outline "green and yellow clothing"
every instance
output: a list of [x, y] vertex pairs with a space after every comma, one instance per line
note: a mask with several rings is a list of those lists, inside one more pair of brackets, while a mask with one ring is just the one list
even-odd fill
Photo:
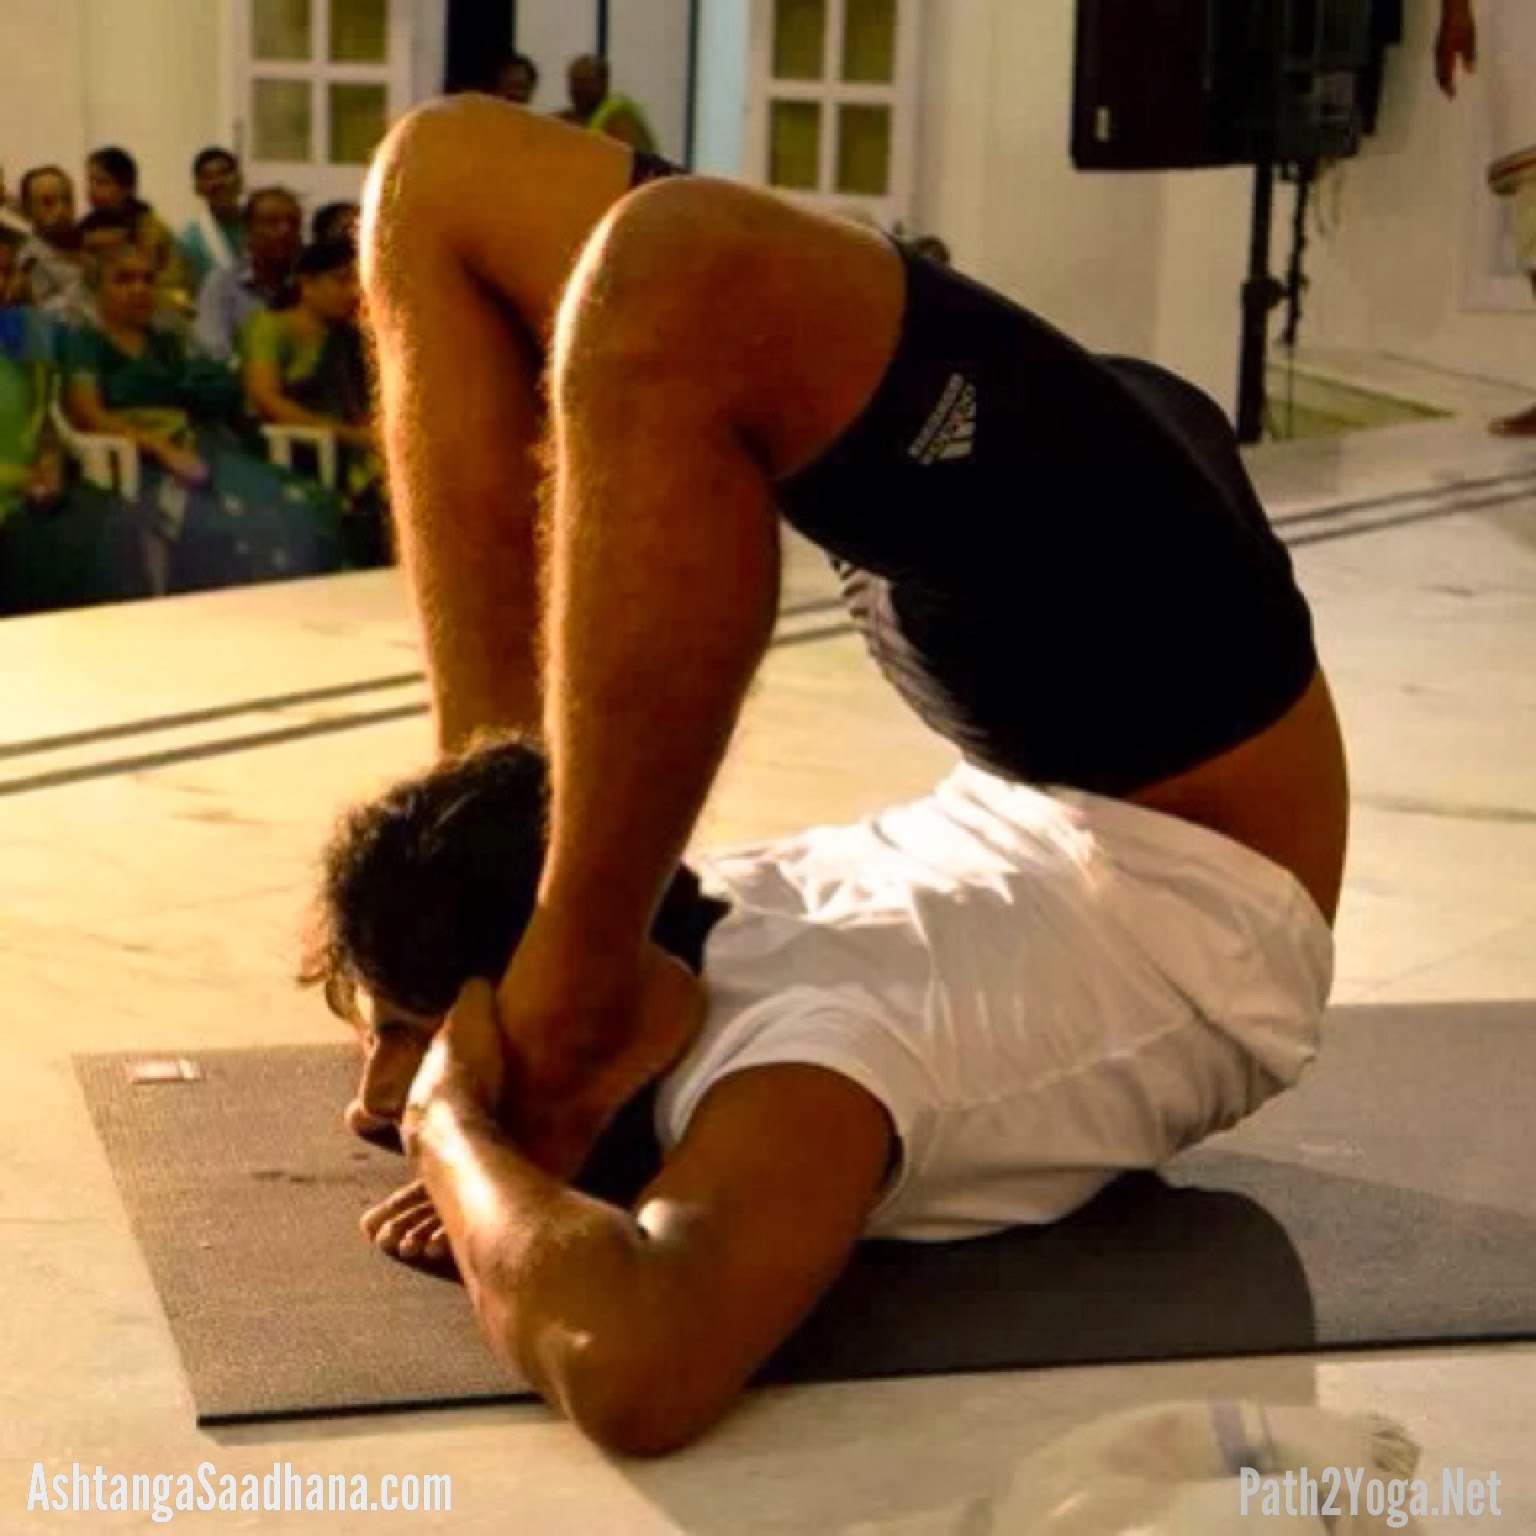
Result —
[[654, 154], [659, 152], [659, 141], [644, 111], [636, 101], [620, 93], [610, 94], [585, 125], [589, 130], [604, 135], [615, 119], [624, 116], [630, 117], [639, 127], [641, 142], [633, 147], [648, 153]]
[[[372, 415], [367, 364], [361, 334], [353, 324], [314, 325], [300, 310], [291, 309], [255, 313], [242, 331], [240, 352], [247, 363], [260, 362], [276, 371], [287, 399], [313, 415], [350, 427], [366, 426]], [[363, 566], [387, 563], [387, 514], [384, 467], [376, 454], [345, 442], [339, 446], [340, 480], [338, 490], [345, 504], [350, 563]]]
[[177, 335], [149, 330], [137, 352], [122, 349], [105, 331], [81, 328], [71, 336], [65, 347], [65, 372], [70, 379], [93, 379], [104, 408], [146, 434], [162, 437], [201, 459], [211, 473], [206, 485], [186, 487], [147, 454], [141, 456], [140, 512], [152, 521], [171, 548], [171, 591], [186, 591], [317, 574], [340, 568], [339, 504], [327, 490], [266, 462], [259, 433], [244, 411], [238, 378], [226, 367], [189, 351]]
[[49, 404], [53, 387], [53, 335], [48, 319], [36, 310], [0, 310], [0, 615], [12, 616], [129, 600], [149, 595], [150, 585], [140, 528], [129, 505], [111, 493], [77, 479], [66, 479], [58, 493], [43, 502], [25, 493], [42, 455], [58, 450], [49, 440]]

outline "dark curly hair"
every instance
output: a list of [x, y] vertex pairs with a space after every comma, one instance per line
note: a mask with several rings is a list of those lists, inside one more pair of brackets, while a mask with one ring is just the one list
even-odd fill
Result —
[[[300, 971], [300, 984], [321, 987], [333, 1013], [356, 1022], [359, 990], [365, 989], [406, 1010], [431, 1017], [446, 1013], [468, 979], [500, 979], [532, 915], [545, 857], [547, 786], [546, 760], [534, 744], [516, 737], [491, 735], [344, 814], [323, 853], [320, 889]], [[654, 941], [697, 971], [702, 968], [704, 940], [725, 906], [703, 895], [697, 876], [684, 865], [666, 891], [653, 927]]]

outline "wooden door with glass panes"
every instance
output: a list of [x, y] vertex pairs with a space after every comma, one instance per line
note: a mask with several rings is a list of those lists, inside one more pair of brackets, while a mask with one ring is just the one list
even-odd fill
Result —
[[326, 201], [358, 198], [367, 165], [391, 122], [411, 105], [414, 0], [233, 0], [235, 143], [245, 162], [247, 187], [275, 184], [290, 186], [313, 207]]
[[861, 209], [888, 227], [910, 218], [916, 127], [918, 40], [921, 0], [754, 0], [747, 173], [755, 180], [815, 203], [847, 210]]

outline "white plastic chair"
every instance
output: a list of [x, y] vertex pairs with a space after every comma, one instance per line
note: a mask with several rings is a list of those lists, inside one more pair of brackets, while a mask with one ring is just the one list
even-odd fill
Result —
[[140, 463], [138, 446], [129, 439], [107, 435], [72, 432], [65, 441], [80, 463], [88, 481], [104, 489], [115, 491], [128, 500], [136, 499], [140, 489]]
[[320, 482], [328, 489], [335, 489], [339, 479], [339, 460], [336, 434], [328, 429], [297, 426], [267, 425], [262, 428], [268, 444], [269, 457], [274, 464], [291, 472], [294, 468], [294, 448], [303, 445], [313, 449], [316, 457]]

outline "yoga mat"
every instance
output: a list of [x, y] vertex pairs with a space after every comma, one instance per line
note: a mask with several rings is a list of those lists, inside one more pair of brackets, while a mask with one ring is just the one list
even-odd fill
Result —
[[[1339, 1009], [1329, 1018], [1322, 1057], [1299, 1086], [1239, 1129], [1182, 1157], [1161, 1174], [1130, 1174], [1066, 1222], [952, 1245], [868, 1243], [816, 1313], [765, 1369], [763, 1381], [806, 1382], [1066, 1365], [1536, 1337], [1536, 1124], [1528, 1100], [1536, 1075], [1536, 1006], [1468, 1004], [1427, 1008]], [[480, 1341], [460, 1287], [389, 1262], [357, 1235], [357, 1215], [405, 1179], [403, 1161], [347, 1137], [338, 1118], [355, 1082], [354, 1050], [341, 1045], [188, 1054], [197, 1077], [136, 1081], [143, 1064], [176, 1058], [168, 1052], [80, 1058], [77, 1071], [206, 1425], [510, 1400], [528, 1395], [504, 1376]]]

